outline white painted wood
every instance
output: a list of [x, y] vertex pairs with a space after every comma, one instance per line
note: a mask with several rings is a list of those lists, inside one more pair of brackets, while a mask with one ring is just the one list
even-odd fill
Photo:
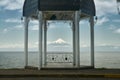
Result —
[[95, 64], [94, 63], [94, 17], [91, 17], [90, 20], [90, 36], [91, 40], [90, 38], [91, 42], [91, 65], [93, 68]]
[[28, 65], [28, 29], [29, 19], [26, 17], [24, 17], [24, 27], [25, 29], [24, 32], [25, 30], [24, 35], [24, 46], [25, 58], [25, 67], [29, 66]]
[[75, 43], [76, 48], [75, 46], [76, 50], [76, 52], [75, 50], [76, 54], [76, 65], [79, 69], [80, 65], [80, 51], [79, 38], [79, 27], [80, 15], [80, 11], [76, 11], [75, 14], [75, 37], [76, 35], [75, 39], [76, 45]]
[[44, 66], [46, 66], [47, 54], [47, 21], [44, 21]]
[[42, 26], [43, 22], [42, 13], [40, 10], [38, 15], [39, 23], [39, 71], [42, 67], [42, 51], [43, 53], [42, 48], [43, 48], [42, 43], [42, 34], [43, 36], [42, 31]]

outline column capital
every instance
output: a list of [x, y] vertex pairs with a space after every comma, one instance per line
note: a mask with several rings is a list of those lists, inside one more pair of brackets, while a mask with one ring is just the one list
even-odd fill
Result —
[[29, 17], [25, 17], [23, 18], [25, 22], [29, 23], [30, 19]]

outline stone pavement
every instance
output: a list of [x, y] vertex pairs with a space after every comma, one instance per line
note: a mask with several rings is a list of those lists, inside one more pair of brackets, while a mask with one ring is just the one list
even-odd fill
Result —
[[38, 78], [43, 77], [41, 78], [47, 77], [62, 78], [114, 78], [118, 79], [119, 78], [120, 80], [120, 69], [85, 69], [81, 70], [83, 69], [79, 70], [40, 70], [24, 69], [0, 69], [0, 78], [1, 78], [0, 80], [3, 78], [34, 78], [32, 77]]

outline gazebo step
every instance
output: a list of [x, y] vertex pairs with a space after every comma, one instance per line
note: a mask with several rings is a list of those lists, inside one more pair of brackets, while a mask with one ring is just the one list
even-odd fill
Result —
[[49, 67], [51, 68], [47, 67], [44, 67], [40, 69], [43, 70], [75, 70], [88, 69], [93, 69], [95, 67], [89, 66], [83, 66], [79, 68], [73, 67], [67, 68], [63, 68], [59, 67], [61, 68], [57, 67], [58, 68], [54, 67]]

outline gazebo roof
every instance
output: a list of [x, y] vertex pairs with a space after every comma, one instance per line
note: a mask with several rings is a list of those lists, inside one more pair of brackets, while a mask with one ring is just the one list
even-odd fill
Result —
[[72, 12], [80, 10], [83, 15], [91, 16], [95, 16], [96, 13], [95, 8], [94, 0], [25, 0], [23, 8], [23, 16], [26, 17], [31, 17], [35, 16], [33, 17], [37, 16], [37, 12], [39, 11], [48, 12], [61, 12], [59, 11], [64, 12], [69, 12], [73, 13]]
[[119, 2], [120, 2], [120, 0], [116, 0]]

